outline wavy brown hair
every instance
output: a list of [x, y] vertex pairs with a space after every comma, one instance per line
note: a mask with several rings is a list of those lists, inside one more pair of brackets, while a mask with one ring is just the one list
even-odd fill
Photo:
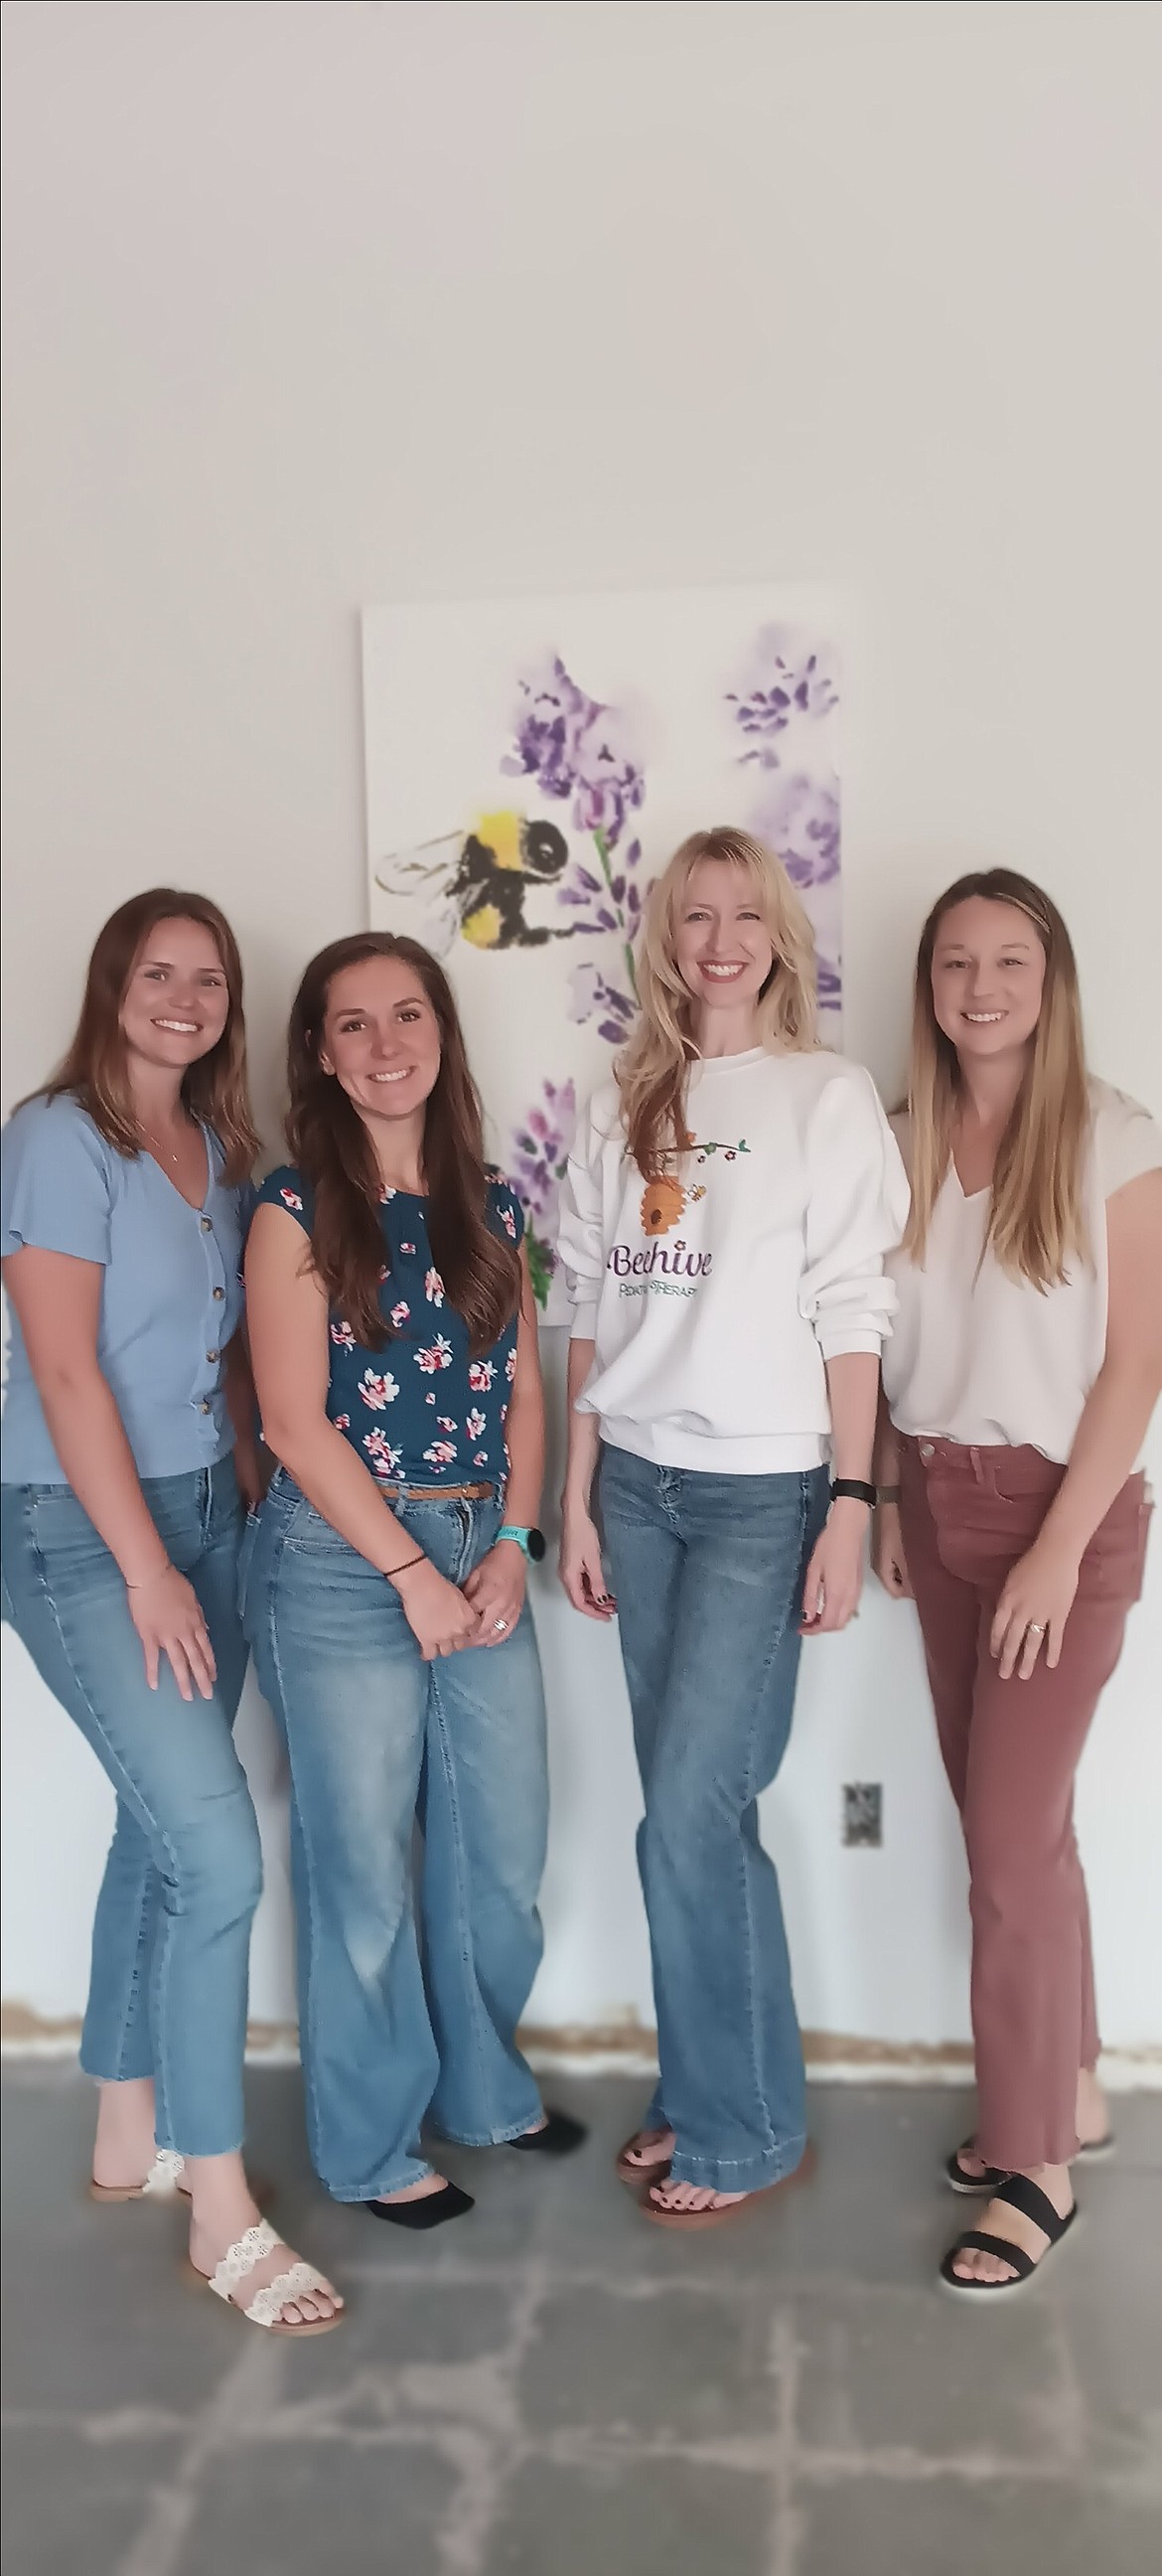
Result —
[[163, 920], [187, 920], [206, 928], [214, 939], [227, 984], [229, 1006], [224, 1033], [209, 1052], [186, 1069], [179, 1094], [186, 1111], [211, 1129], [225, 1152], [223, 1179], [232, 1186], [248, 1178], [259, 1146], [248, 1095], [242, 964], [235, 936], [221, 910], [203, 895], [161, 886], [130, 898], [104, 923], [91, 953], [79, 1020], [70, 1047], [38, 1097], [74, 1096], [109, 1143], [120, 1153], [134, 1159], [143, 1149], [129, 1082], [127, 1048], [119, 1017], [128, 985], [152, 933]]
[[434, 957], [417, 941], [372, 931], [332, 942], [306, 968], [292, 1007], [288, 1036], [288, 1145], [314, 1196], [311, 1259], [331, 1303], [350, 1321], [359, 1341], [376, 1350], [393, 1338], [380, 1296], [385, 1250], [380, 1214], [381, 1178], [367, 1127], [336, 1078], [322, 1071], [320, 1049], [331, 983], [340, 970], [374, 958], [396, 958], [413, 969], [435, 1013], [440, 1037], [440, 1068], [425, 1110], [423, 1165], [431, 1249], [449, 1300], [468, 1328], [473, 1356], [490, 1349], [518, 1311], [521, 1289], [520, 1260], [515, 1246], [493, 1234], [487, 1222], [488, 1169], [485, 1162], [481, 1102], [469, 1068], [451, 985]]
[[949, 1170], [962, 1086], [957, 1050], [936, 1021], [932, 989], [932, 964], [939, 928], [950, 911], [973, 898], [1013, 906], [1031, 921], [1046, 957], [1042, 1002], [1025, 1073], [996, 1158], [985, 1244], [1005, 1268], [1042, 1290], [1063, 1281], [1070, 1257], [1090, 1257], [1083, 1207], [1084, 1160], [1091, 1121], [1077, 967], [1064, 917], [1044, 891], [1022, 875], [1000, 868], [963, 876], [940, 896], [924, 924], [917, 956], [909, 1082], [911, 1212], [902, 1242], [921, 1265], [935, 1203]]
[[641, 1012], [616, 1069], [630, 1154], [645, 1178], [658, 1178], [675, 1152], [683, 1147], [689, 1066], [698, 1058], [692, 1035], [694, 1000], [674, 961], [674, 933], [692, 872], [704, 858], [747, 872], [774, 951], [774, 963], [758, 1001], [757, 1041], [771, 1048], [806, 1052], [817, 1045], [816, 967], [813, 932], [803, 905], [781, 861], [751, 834], [729, 825], [698, 830], [684, 841], [650, 891], [638, 967]]

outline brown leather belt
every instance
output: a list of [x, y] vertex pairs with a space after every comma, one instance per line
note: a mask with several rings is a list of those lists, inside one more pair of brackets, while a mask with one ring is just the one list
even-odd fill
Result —
[[426, 1485], [409, 1483], [405, 1486], [383, 1482], [378, 1488], [385, 1498], [392, 1500], [482, 1500], [493, 1496], [494, 1486], [490, 1483], [479, 1483], [467, 1485], [435, 1484]]

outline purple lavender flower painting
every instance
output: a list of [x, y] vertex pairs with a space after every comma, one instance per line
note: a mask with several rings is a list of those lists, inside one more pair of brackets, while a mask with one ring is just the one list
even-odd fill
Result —
[[841, 1004], [840, 817], [836, 724], [839, 696], [833, 647], [796, 626], [771, 623], [759, 631], [734, 686], [725, 692], [725, 704], [736, 734], [736, 765], [752, 779], [743, 817], [750, 829], [782, 858], [810, 916], [816, 937], [819, 1001], [824, 1015], [838, 1013]]
[[637, 1014], [639, 935], [650, 885], [677, 845], [696, 826], [733, 820], [760, 834], [781, 854], [800, 888], [816, 929], [824, 1009], [838, 1009], [840, 978], [838, 720], [837, 610], [825, 594], [760, 589], [398, 606], [364, 616], [364, 680], [371, 923], [418, 940], [442, 959], [453, 984], [490, 1135], [490, 1152], [524, 1203], [531, 1279], [548, 1322], [568, 1318], [557, 1258], [557, 1202], [576, 1112], [609, 1077]]
[[577, 1103], [574, 1083], [570, 1080], [559, 1086], [546, 1079], [542, 1084], [540, 1098], [513, 1133], [508, 1155], [506, 1176], [522, 1205], [526, 1223], [526, 1244], [533, 1292], [543, 1310], [547, 1306], [557, 1260], [556, 1249], [559, 1193], [575, 1122]]

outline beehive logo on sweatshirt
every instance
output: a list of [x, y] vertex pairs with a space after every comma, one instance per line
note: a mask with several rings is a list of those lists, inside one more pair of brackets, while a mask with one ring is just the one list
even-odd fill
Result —
[[648, 1182], [643, 1192], [641, 1204], [641, 1223], [646, 1237], [655, 1238], [670, 1233], [679, 1222], [686, 1208], [705, 1197], [705, 1185], [687, 1187], [671, 1176], [661, 1176]]

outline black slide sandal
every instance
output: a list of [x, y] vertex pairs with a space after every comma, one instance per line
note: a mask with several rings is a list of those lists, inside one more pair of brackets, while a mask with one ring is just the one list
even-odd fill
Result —
[[[1005, 2296], [1024, 2289], [1042, 2265], [1047, 2255], [1070, 2230], [1078, 2214], [1076, 2204], [1063, 2219], [1043, 2191], [1025, 2176], [1016, 2173], [1007, 2178], [992, 2197], [1027, 2216], [1043, 2232], [1048, 2241], [1041, 2255], [1034, 2257], [1012, 2241], [990, 2232], [975, 2230], [964, 2233], [948, 2251], [939, 2269], [940, 2285], [958, 2298], [978, 2298], [983, 2295]], [[959, 2277], [953, 2268], [957, 2255], [971, 2249], [987, 2251], [1011, 2266], [1015, 2277], [1000, 2281], [971, 2280]]]
[[944, 2170], [946, 2178], [954, 2191], [963, 2196], [995, 2197], [1001, 2187], [1009, 2178], [1010, 2170], [987, 2166], [980, 2177], [971, 2176], [961, 2167], [960, 2158], [965, 2152], [975, 2152], [975, 2141], [969, 2137], [947, 2158]]
[[428, 2232], [448, 2221], [471, 2211], [475, 2205], [474, 2199], [453, 2183], [446, 2182], [442, 2190], [410, 2200], [391, 2203], [374, 2200], [359, 2204], [376, 2219], [412, 2232]]
[[[950, 2187], [961, 2196], [996, 2197], [1002, 2183], [1008, 2179], [1010, 2170], [988, 2166], [979, 2178], [966, 2173], [960, 2163], [960, 2157], [967, 2152], [975, 2151], [975, 2139], [967, 2138], [946, 2160], [944, 2171]], [[1081, 2144], [1071, 2162], [1094, 2163], [1105, 2161], [1114, 2156], [1117, 2143], [1115, 2134], [1111, 2129], [1102, 2139]]]

